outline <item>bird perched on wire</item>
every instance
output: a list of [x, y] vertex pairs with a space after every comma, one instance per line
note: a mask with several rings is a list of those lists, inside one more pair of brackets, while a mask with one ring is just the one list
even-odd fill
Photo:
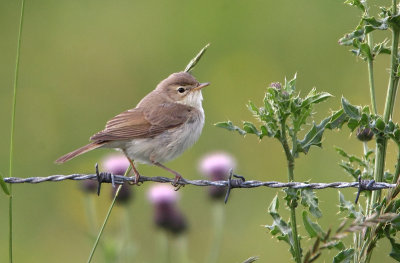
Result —
[[177, 172], [163, 165], [163, 163], [173, 160], [194, 144], [200, 136], [204, 123], [204, 111], [202, 105], [202, 89], [210, 83], [200, 83], [190, 74], [186, 72], [178, 72], [171, 75], [159, 83], [155, 89], [144, 97], [135, 108], [123, 112], [107, 122], [105, 129], [93, 135], [90, 143], [57, 159], [55, 163], [63, 163], [77, 156], [97, 148], [114, 148], [122, 150], [128, 159], [135, 174], [135, 183], [139, 182], [140, 175], [133, 161], [158, 166], [170, 172], [175, 175], [174, 186], [182, 176]]

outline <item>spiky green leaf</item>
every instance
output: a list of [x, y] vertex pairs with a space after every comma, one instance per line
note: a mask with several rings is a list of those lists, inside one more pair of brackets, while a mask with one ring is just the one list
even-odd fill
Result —
[[261, 132], [259, 131], [258, 130], [253, 123], [245, 121], [243, 123], [243, 129], [246, 133], [250, 134], [254, 134], [260, 137], [261, 136]]
[[315, 193], [312, 189], [304, 188], [305, 189], [301, 189], [301, 204], [306, 207], [308, 207], [310, 212], [314, 217], [319, 218], [322, 216], [322, 213], [318, 205], [318, 199]]
[[325, 119], [318, 125], [313, 124], [312, 128], [308, 131], [303, 139], [303, 140], [298, 141], [298, 146], [297, 148], [298, 152], [302, 152], [306, 154], [307, 154], [311, 146], [316, 146], [321, 147], [322, 145], [322, 138], [325, 127], [329, 122], [330, 121], [330, 117]]
[[301, 108], [303, 108], [313, 104], [316, 104], [324, 101], [331, 97], [332, 97], [332, 95], [326, 92], [322, 92], [318, 93], [315, 88], [313, 88], [302, 102], [301, 104]]
[[342, 96], [341, 103], [342, 101], [342, 106], [345, 113], [351, 118], [356, 120], [360, 120], [361, 118], [360, 108], [349, 103], [349, 101], [343, 97]]
[[345, 200], [344, 196], [340, 191], [339, 194], [339, 208], [340, 212], [347, 212], [347, 218], [356, 219], [363, 217], [363, 214], [359, 211], [356, 210], [354, 205], [352, 202]]
[[228, 122], [220, 122], [213, 124], [217, 127], [223, 128], [228, 130], [231, 131], [236, 131], [241, 135], [245, 135], [247, 132], [238, 127], [234, 125], [233, 125], [231, 121], [226, 121]]
[[326, 234], [319, 225], [318, 223], [312, 221], [309, 217], [307, 211], [304, 210], [302, 214], [303, 223], [307, 232], [308, 233], [310, 238], [318, 237], [322, 239]]
[[273, 219], [273, 224], [271, 225], [267, 225], [266, 228], [268, 228], [273, 236], [277, 235], [278, 240], [280, 240], [284, 241], [290, 245], [290, 251], [293, 257], [295, 256], [294, 253], [293, 238], [291, 228], [289, 224], [285, 222], [279, 214], [278, 212], [279, 206], [279, 202], [277, 194], [272, 201], [269, 207], [268, 211], [271, 216]]
[[333, 263], [351, 263], [353, 261], [354, 253], [354, 249], [352, 248], [344, 250], [343, 250], [336, 255], [333, 260]]
[[357, 7], [362, 11], [364, 12], [366, 8], [365, 3], [365, 1], [359, 0], [346, 0], [344, 3], [349, 5]]

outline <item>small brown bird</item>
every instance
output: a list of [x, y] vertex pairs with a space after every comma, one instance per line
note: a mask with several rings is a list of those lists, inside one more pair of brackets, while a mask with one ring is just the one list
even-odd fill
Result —
[[97, 148], [116, 148], [122, 150], [131, 164], [135, 175], [135, 184], [139, 181], [140, 175], [134, 165], [133, 161], [158, 166], [170, 172], [175, 175], [174, 186], [182, 178], [181, 174], [161, 164], [176, 158], [197, 141], [204, 125], [204, 112], [202, 106], [202, 96], [201, 89], [209, 85], [209, 83], [199, 83], [191, 74], [184, 72], [172, 73], [168, 78], [159, 83], [156, 88], [142, 99], [136, 107], [121, 113], [107, 122], [105, 129], [95, 134], [90, 138], [92, 142], [57, 159], [55, 163], [63, 163], [77, 156]]

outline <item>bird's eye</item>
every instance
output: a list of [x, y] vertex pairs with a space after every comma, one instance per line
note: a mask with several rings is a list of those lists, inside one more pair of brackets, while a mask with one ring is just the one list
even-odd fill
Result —
[[182, 93], [186, 90], [182, 87], [180, 87], [178, 90], [179, 93]]

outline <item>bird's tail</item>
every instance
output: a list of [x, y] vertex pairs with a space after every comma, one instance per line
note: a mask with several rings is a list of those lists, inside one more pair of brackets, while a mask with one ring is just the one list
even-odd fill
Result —
[[65, 155], [64, 155], [56, 160], [55, 163], [63, 163], [80, 155], [97, 148], [101, 147], [104, 143], [105, 142], [92, 142], [67, 154]]

